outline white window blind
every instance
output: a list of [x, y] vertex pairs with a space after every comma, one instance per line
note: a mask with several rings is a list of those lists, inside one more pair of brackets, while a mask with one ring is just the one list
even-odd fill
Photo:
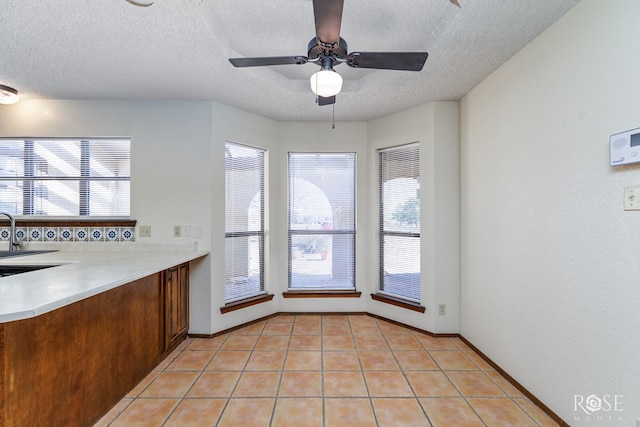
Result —
[[380, 188], [380, 291], [409, 301], [420, 302], [420, 197], [419, 148], [418, 143], [379, 150]]
[[130, 216], [130, 139], [0, 139], [0, 210], [19, 215], [126, 217]]
[[295, 290], [310, 289], [338, 290], [355, 289], [355, 194], [356, 160], [355, 153], [289, 153], [288, 236], [289, 267], [288, 276], [289, 289]]
[[265, 193], [264, 185], [265, 165], [265, 150], [232, 143], [226, 143], [225, 158], [226, 195], [225, 200], [225, 302], [231, 302], [264, 293], [264, 215]]

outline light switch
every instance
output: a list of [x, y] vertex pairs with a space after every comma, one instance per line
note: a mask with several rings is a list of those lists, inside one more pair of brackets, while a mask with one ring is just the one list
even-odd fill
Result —
[[635, 210], [640, 210], [640, 186], [633, 186], [629, 187], [625, 187], [624, 192], [624, 210], [628, 211]]

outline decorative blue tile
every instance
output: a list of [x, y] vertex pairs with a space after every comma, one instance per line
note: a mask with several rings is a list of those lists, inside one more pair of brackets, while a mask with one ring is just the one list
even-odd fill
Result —
[[89, 235], [86, 228], [74, 228], [75, 232], [75, 240], [78, 241], [84, 241], [88, 240]]
[[134, 232], [133, 228], [126, 227], [121, 229], [121, 239], [124, 241], [133, 241], [134, 239]]
[[102, 228], [93, 228], [90, 233], [90, 237], [92, 241], [102, 241], [104, 237], [104, 233]]
[[27, 233], [26, 229], [22, 228], [16, 228], [15, 232], [15, 236], [16, 240], [21, 241], [26, 240], [27, 238]]
[[73, 238], [73, 232], [71, 228], [62, 228], [60, 231], [59, 235], [59, 239], [62, 241], [71, 241]]
[[[134, 229], [130, 227], [125, 227], [121, 228], [115, 227], [95, 227], [90, 229], [83, 227], [63, 227], [59, 228], [53, 227], [45, 227], [47, 228], [35, 227], [31, 228], [17, 227], [15, 237], [17, 242], [26, 241], [37, 241], [60, 242], [64, 241], [68, 242], [75, 241], [112, 242], [125, 241], [135, 241], [135, 236]], [[11, 233], [9, 227], [2, 227], [0, 230], [0, 241], [8, 241]]]
[[119, 236], [119, 233], [117, 228], [108, 228], [107, 230], [106, 228], [105, 236], [107, 241], [117, 241]]
[[55, 228], [48, 228], [44, 230], [44, 239], [47, 241], [57, 241], [58, 239], [58, 230]]
[[40, 241], [43, 239], [43, 235], [42, 228], [29, 228], [28, 240], [33, 241]]

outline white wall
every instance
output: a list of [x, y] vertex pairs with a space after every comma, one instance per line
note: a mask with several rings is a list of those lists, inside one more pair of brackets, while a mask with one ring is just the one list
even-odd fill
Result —
[[26, 99], [14, 105], [0, 107], [0, 137], [131, 137], [131, 218], [138, 220], [138, 225], [150, 225], [152, 229], [152, 238], [136, 238], [140, 242], [185, 242], [186, 238], [173, 238], [173, 224], [202, 224], [206, 232], [198, 244], [205, 249], [209, 248], [210, 240], [207, 234], [210, 215], [210, 195], [208, 191], [211, 175], [209, 164], [211, 135], [210, 120], [211, 103], [199, 101], [183, 102], [30, 100]]
[[[421, 288], [422, 304], [427, 308], [424, 314], [372, 300], [367, 294], [367, 311], [388, 318], [435, 333], [459, 333], [459, 291], [460, 287], [459, 260], [459, 169], [458, 102], [435, 102], [372, 121], [367, 124], [369, 147], [369, 176], [367, 189], [368, 193], [368, 210], [370, 218], [368, 233], [371, 237], [370, 249], [367, 253], [370, 273], [369, 291], [375, 293], [378, 287], [379, 245], [379, 221], [378, 166], [377, 149], [416, 142], [420, 143], [421, 217]], [[443, 316], [437, 314], [437, 304], [446, 304], [447, 314]]]
[[[366, 201], [367, 192], [361, 190], [368, 187], [367, 177], [369, 168], [367, 162], [368, 157], [366, 135], [366, 122], [338, 122], [333, 130], [329, 122], [279, 122], [278, 127], [278, 141], [277, 162], [279, 173], [276, 187], [279, 195], [278, 205], [272, 223], [279, 231], [277, 243], [278, 251], [276, 265], [281, 272], [279, 285], [272, 288], [279, 305], [279, 312], [365, 312], [366, 289], [371, 277], [371, 270], [367, 264], [367, 258], [365, 254], [370, 246], [367, 233], [369, 217]], [[363, 293], [360, 298], [282, 298], [282, 292], [287, 290], [288, 253], [287, 246], [287, 166], [289, 152], [356, 152], [356, 186], [357, 190], [356, 221], [356, 288]]]
[[277, 300], [222, 314], [219, 309], [224, 306], [225, 268], [224, 261], [225, 237], [225, 145], [227, 141], [266, 149], [268, 170], [266, 176], [267, 185], [266, 226], [265, 256], [267, 260], [265, 274], [265, 288], [269, 292], [281, 282], [279, 268], [270, 268], [274, 263], [267, 261], [277, 256], [279, 249], [274, 243], [273, 236], [278, 234], [273, 225], [274, 210], [278, 207], [279, 195], [270, 183], [277, 181], [279, 173], [278, 157], [273, 154], [278, 151], [277, 136], [277, 122], [214, 102], [212, 106], [212, 113], [209, 121], [212, 127], [212, 154], [209, 167], [212, 171], [212, 179], [210, 183], [211, 234], [212, 240], [210, 261], [211, 265], [210, 287], [211, 297], [200, 301], [191, 300], [192, 308], [203, 318], [201, 322], [190, 325], [190, 333], [208, 334], [217, 332], [278, 312]]
[[[640, 25], [640, 2], [633, 0], [584, 0], [464, 98], [461, 105], [462, 309], [461, 333], [571, 425], [616, 425], [633, 426], [640, 413], [640, 212], [623, 212], [623, 187], [640, 184], [640, 165], [614, 168], [609, 167], [608, 142], [611, 134], [640, 126]], [[606, 395], [622, 395], [622, 412], [595, 412], [590, 418], [580, 409], [574, 411], [574, 395], [602, 397]]]

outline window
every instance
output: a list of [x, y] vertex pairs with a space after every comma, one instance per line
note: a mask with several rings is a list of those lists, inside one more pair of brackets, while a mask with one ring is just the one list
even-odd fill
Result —
[[288, 202], [288, 244], [289, 264], [288, 281], [290, 290], [355, 290], [355, 153], [289, 153]]
[[127, 217], [130, 213], [130, 139], [0, 139], [0, 210], [18, 215], [59, 216], [65, 217], [80, 216]]
[[421, 298], [420, 289], [420, 194], [419, 149], [418, 143], [379, 150], [380, 183], [380, 292], [396, 297], [419, 303]]
[[265, 192], [264, 188], [265, 166], [265, 150], [226, 142], [225, 153], [225, 178], [226, 182], [225, 213], [225, 304], [264, 293], [264, 214]]

